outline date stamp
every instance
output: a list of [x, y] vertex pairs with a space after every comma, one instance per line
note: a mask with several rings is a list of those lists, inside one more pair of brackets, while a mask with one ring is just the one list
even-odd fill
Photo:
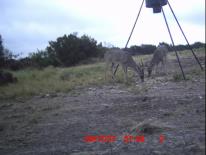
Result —
[[[117, 140], [117, 136], [113, 135], [88, 135], [84, 137], [83, 136], [83, 141], [87, 143], [92, 143], [96, 142], [105, 143], [112, 143], [116, 141]], [[125, 143], [129, 143], [133, 142], [140, 143], [144, 143], [146, 138], [145, 137], [144, 135], [125, 135], [122, 137], [122, 141]], [[162, 134], [160, 134], [159, 137], [159, 142], [160, 144], [164, 143], [165, 139], [165, 136]]]

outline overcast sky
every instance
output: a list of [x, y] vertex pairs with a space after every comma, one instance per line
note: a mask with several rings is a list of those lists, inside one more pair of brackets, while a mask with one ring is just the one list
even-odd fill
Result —
[[[142, 0], [0, 0], [0, 34], [3, 36], [4, 46], [16, 54], [21, 52], [25, 57], [29, 52], [34, 52], [38, 49], [44, 49], [48, 45], [48, 41], [54, 40], [58, 37], [75, 32], [78, 32], [78, 36], [86, 34], [97, 40], [98, 42], [109, 43], [115, 46], [124, 47], [140, 7]], [[205, 0], [169, 0], [170, 3], [188, 39], [191, 44], [197, 41], [205, 42]], [[171, 43], [162, 14], [153, 14], [152, 9], [146, 8], [144, 3], [144, 5], [129, 45], [153, 44], [156, 45], [160, 42], [165, 41], [163, 42]], [[165, 11], [174, 39], [175, 44], [186, 44], [186, 43], [172, 15], [168, 5], [163, 7]]]

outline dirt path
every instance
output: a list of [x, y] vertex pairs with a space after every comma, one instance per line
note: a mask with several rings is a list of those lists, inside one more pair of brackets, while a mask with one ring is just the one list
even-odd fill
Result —
[[[194, 75], [190, 80], [177, 82], [170, 80], [165, 76], [161, 76], [154, 79], [147, 80], [144, 84], [139, 84], [140, 90], [135, 92], [119, 84], [107, 85], [99, 87], [91, 87], [78, 89], [69, 94], [49, 94], [42, 96], [36, 96], [29, 99], [3, 100], [0, 105], [0, 155], [43, 155], [47, 154], [58, 155], [60, 154], [79, 155], [158, 155], [163, 154], [168, 155], [172, 154], [182, 155], [205, 154], [205, 75], [201, 73], [198, 75]], [[90, 143], [84, 141], [84, 136], [91, 135], [97, 136], [104, 135], [112, 135], [117, 137], [116, 141], [109, 143], [104, 143], [100, 142]], [[133, 135], [131, 136], [144, 135], [145, 142], [134, 142], [124, 143], [123, 139], [125, 135]], [[161, 144], [159, 141], [161, 134], [164, 138]], [[191, 71], [188, 66], [187, 71]]]

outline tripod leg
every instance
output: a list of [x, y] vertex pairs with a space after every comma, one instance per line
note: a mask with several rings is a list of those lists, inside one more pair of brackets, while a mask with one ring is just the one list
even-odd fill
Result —
[[131, 37], [135, 27], [140, 14], [140, 12], [141, 12], [144, 1], [145, 0], [143, 0], [141, 5], [140, 8], [140, 9], [137, 16], [133, 27], [129, 37], [125, 46], [126, 49], [127, 47], [127, 46]]
[[186, 79], [182, 66], [180, 61], [179, 58], [178, 54], [175, 48], [174, 42], [170, 31], [169, 25], [168, 25], [166, 17], [162, 6], [162, 11], [165, 22], [170, 36], [170, 38], [172, 42], [175, 53], [180, 67], [184, 80], [186, 80]]
[[[133, 32], [136, 25], [138, 19], [140, 15], [140, 13], [142, 9], [143, 3], [144, 5], [144, 0], [142, 2], [137, 16], [133, 27], [130, 34], [126, 44], [125, 47], [126, 50], [128, 44]], [[114, 70], [114, 75], [115, 75], [117, 70], [119, 66], [119, 63], [116, 67], [115, 72]]]
[[115, 69], [114, 74], [115, 75], [117, 70], [119, 66], [119, 64], [118, 64]]
[[183, 31], [183, 30], [180, 25], [174, 12], [168, 0], [168, 4], [173, 15], [182, 33], [188, 45], [188, 46], [192, 53], [199, 65], [202, 71], [203, 69], [203, 68], [199, 60], [193, 50], [189, 43], [189, 41], [188, 41], [186, 36]]

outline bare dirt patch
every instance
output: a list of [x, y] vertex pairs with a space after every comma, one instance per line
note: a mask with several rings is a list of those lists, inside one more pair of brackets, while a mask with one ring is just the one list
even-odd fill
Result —
[[[28, 155], [32, 154], [39, 155], [51, 154], [92, 155], [158, 155], [162, 154], [169, 155], [178, 154], [182, 155], [205, 154], [205, 74], [198, 71], [198, 67], [192, 59], [185, 58], [183, 62], [186, 73], [190, 79], [186, 81], [173, 79], [173, 75], [178, 68], [176, 61], [171, 62], [170, 71], [170, 75], [159, 75], [149, 79], [143, 84], [138, 83], [138, 89], [129, 88], [122, 84], [114, 84], [95, 87], [79, 88], [68, 94], [58, 93], [60, 94], [47, 94], [26, 99], [18, 98], [14, 100], [1, 100], [0, 107], [0, 154], [9, 155]], [[89, 143], [83, 140], [86, 135], [113, 135], [117, 137], [116, 141], [111, 143], [103, 143], [99, 142]], [[136, 142], [124, 143], [122, 138], [126, 135], [144, 135], [145, 142]], [[160, 135], [164, 135], [164, 139], [163, 144], [159, 142]], [[204, 62], [204, 58], [201, 58], [202, 62]]]

